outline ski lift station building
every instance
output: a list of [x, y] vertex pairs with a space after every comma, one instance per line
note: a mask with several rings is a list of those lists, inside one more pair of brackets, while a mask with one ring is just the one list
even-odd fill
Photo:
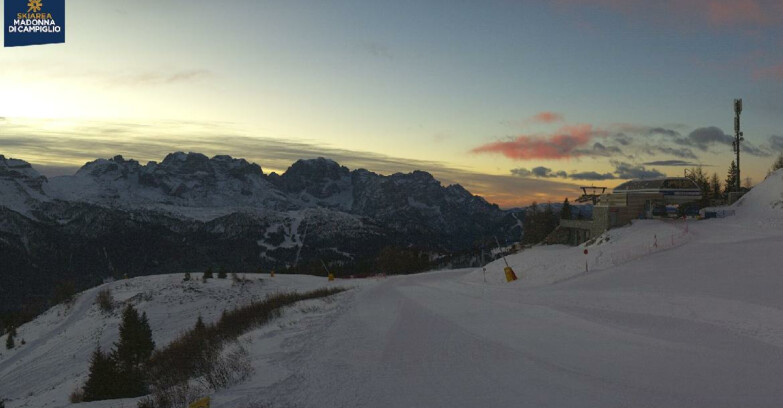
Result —
[[653, 218], [653, 210], [660, 206], [684, 204], [700, 200], [702, 196], [701, 190], [693, 180], [683, 177], [666, 177], [668, 178], [631, 180], [617, 186], [609, 193], [602, 194], [594, 198], [594, 203], [592, 220], [568, 220], [564, 219], [560, 221], [560, 229], [568, 232], [568, 244], [576, 245], [598, 236], [607, 230], [628, 224], [633, 219]]

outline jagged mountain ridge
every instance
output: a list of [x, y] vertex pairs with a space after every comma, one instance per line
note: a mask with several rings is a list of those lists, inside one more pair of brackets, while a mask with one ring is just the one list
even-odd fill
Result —
[[[444, 187], [431, 174], [422, 171], [384, 176], [362, 169], [350, 170], [329, 159], [298, 160], [284, 174], [265, 174], [259, 165], [226, 156], [207, 157], [200, 153], [171, 153], [161, 162], [140, 163], [120, 156], [88, 162], [75, 175], [44, 178], [25, 161], [1, 158], [0, 167], [0, 249], [6, 265], [14, 265], [3, 272], [28, 291], [36, 283], [46, 286], [38, 289], [41, 299], [60, 281], [73, 281], [84, 287], [107, 276], [140, 275], [202, 269], [210, 265], [223, 265], [231, 269], [283, 268], [324, 259], [346, 269], [372, 267], [371, 261], [385, 247], [415, 248], [442, 254], [469, 249], [493, 235], [510, 237], [516, 222], [510, 215], [458, 185]], [[17, 295], [2, 292], [0, 308], [7, 307]]]

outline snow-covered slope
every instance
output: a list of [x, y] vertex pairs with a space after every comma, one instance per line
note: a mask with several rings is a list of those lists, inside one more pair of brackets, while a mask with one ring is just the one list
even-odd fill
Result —
[[[213, 407], [399, 407], [403, 406], [496, 407], [540, 406], [563, 407], [779, 407], [783, 397], [783, 273], [783, 230], [758, 224], [757, 220], [781, 221], [774, 199], [783, 189], [773, 177], [743, 200], [744, 213], [735, 217], [688, 222], [645, 221], [614, 230], [584, 248], [559, 246], [535, 247], [506, 258], [522, 279], [506, 284], [501, 259], [476, 270], [456, 270], [369, 280], [337, 281], [355, 288], [333, 299], [288, 309], [280, 321], [242, 336], [256, 372], [249, 380], [212, 394]], [[6, 406], [66, 406], [67, 393], [85, 377], [87, 356], [97, 342], [107, 347], [116, 337], [117, 317], [103, 317], [91, 303], [94, 290], [81, 295], [69, 312], [59, 307], [18, 330], [28, 344], [0, 357], [0, 395], [13, 398]], [[324, 278], [280, 276], [241, 292], [227, 281], [180, 283], [178, 276], [126, 280], [111, 284], [118, 299], [132, 299], [150, 315], [156, 340], [162, 343], [192, 323], [199, 312], [213, 320], [225, 305], [240, 303], [279, 287], [306, 289], [324, 284]], [[134, 407], [132, 400], [85, 404], [90, 407]]]
[[[282, 291], [306, 291], [328, 286], [341, 286], [350, 287], [373, 282], [371, 281], [349, 281], [327, 282], [326, 278], [296, 275], [278, 275], [273, 278], [268, 275], [249, 274], [243, 275], [249, 282], [237, 285], [230, 279], [213, 279], [203, 283], [199, 280], [201, 273], [194, 273], [192, 281], [182, 282], [183, 274], [136, 278], [109, 283], [82, 293], [69, 305], [58, 305], [33, 321], [18, 328], [15, 349], [0, 351], [0, 400], [5, 397], [7, 407], [59, 407], [69, 405], [68, 395], [85, 382], [90, 356], [97, 346], [108, 351], [117, 340], [121, 309], [131, 303], [140, 313], [145, 312], [148, 316], [156, 345], [166, 345], [192, 326], [200, 314], [205, 322], [217, 321], [224, 309], [231, 309]], [[255, 332], [255, 336], [267, 338], [274, 343], [286, 336], [288, 331], [302, 329], [304, 319], [330, 313], [339, 305], [327, 298], [302, 303], [288, 309], [282, 319]], [[95, 303], [97, 292], [109, 288], [117, 304], [114, 313], [106, 314]], [[135, 407], [135, 401], [111, 401], [84, 405], [95, 407]], [[249, 344], [251, 351], [262, 344]]]
[[769, 175], [762, 183], [752, 189], [733, 205], [736, 210], [737, 216], [750, 223], [767, 228], [783, 228], [783, 168]]

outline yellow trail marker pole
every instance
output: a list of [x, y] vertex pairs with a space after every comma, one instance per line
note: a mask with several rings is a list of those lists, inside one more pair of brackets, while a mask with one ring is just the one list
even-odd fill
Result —
[[325, 269], [328, 275], [328, 281], [334, 281], [335, 277], [333, 273], [329, 271], [329, 270], [323, 260], [320, 260], [324, 269]]
[[497, 237], [495, 237], [496, 243], [506, 265], [504, 269], [505, 274], [507, 282], [511, 282], [516, 280], [518, 279], [512, 268], [509, 265], [504, 254], [503, 253]]
[[208, 396], [193, 402], [189, 404], [188, 408], [210, 408], [210, 397]]

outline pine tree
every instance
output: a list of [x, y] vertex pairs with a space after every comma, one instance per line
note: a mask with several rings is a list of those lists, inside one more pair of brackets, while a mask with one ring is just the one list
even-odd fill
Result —
[[10, 350], [14, 348], [15, 347], [15, 343], [14, 338], [16, 335], [16, 330], [14, 326], [11, 326], [9, 330], [6, 342], [6, 348]]
[[701, 166], [693, 168], [688, 171], [688, 175], [687, 177], [694, 181], [700, 189], [702, 193], [702, 201], [705, 201], [704, 205], [708, 204], [705, 202], [708, 201], [710, 197], [710, 183], [706, 173], [703, 170]]
[[117, 365], [121, 380], [117, 384], [118, 397], [133, 397], [145, 395], [147, 391], [143, 371], [150, 358], [155, 346], [146, 313], [140, 314], [129, 304], [123, 312], [123, 320], [119, 328], [120, 336], [119, 342], [115, 344], [116, 350], [111, 354]]
[[118, 363], [127, 366], [138, 367], [144, 364], [148, 361], [155, 346], [146, 314], [139, 315], [132, 305], [128, 305], [123, 313], [123, 320], [119, 329], [120, 338], [119, 343], [115, 344]]
[[83, 389], [84, 393], [83, 400], [86, 402], [100, 400], [117, 398], [117, 388], [118, 372], [115, 363], [109, 354], [105, 353], [104, 354], [98, 346], [94, 352], [91, 359], [88, 379]]
[[206, 271], [205, 271], [203, 275], [202, 280], [205, 281], [208, 279], [212, 279], [213, 277], [213, 272], [211, 267], [208, 267]]
[[551, 203], [548, 202], [542, 215], [544, 228], [541, 234], [539, 241], [547, 237], [557, 226], [559, 222], [558, 218], [555, 214]]
[[727, 178], [725, 182], [725, 193], [731, 192], [736, 190], [737, 182], [737, 169], [736, 165], [734, 161], [732, 161], [729, 168]]
[[190, 272], [186, 272], [184, 276], [183, 281], [190, 281], [191, 279], [191, 277]]
[[224, 267], [222, 266], [221, 266], [218, 273], [217, 277], [220, 279], [226, 279], [227, 277], [227, 273]]
[[568, 220], [572, 218], [571, 206], [569, 202], [567, 197], [566, 197], [563, 203], [560, 214], [560, 218]]
[[538, 208], [538, 204], [534, 201], [524, 212], [523, 229], [523, 237], [522, 241], [525, 243], [532, 244], [537, 243], [536, 239], [538, 235], [537, 232], [539, 228], [537, 220]]
[[720, 199], [722, 195], [721, 188], [721, 184], [719, 180], [718, 176], [716, 172], [714, 172], [710, 179], [710, 193], [713, 199]]
[[201, 315], [199, 315], [196, 323], [194, 327], [194, 333], [197, 334], [202, 334], [206, 332], [206, 327], [204, 323]]

